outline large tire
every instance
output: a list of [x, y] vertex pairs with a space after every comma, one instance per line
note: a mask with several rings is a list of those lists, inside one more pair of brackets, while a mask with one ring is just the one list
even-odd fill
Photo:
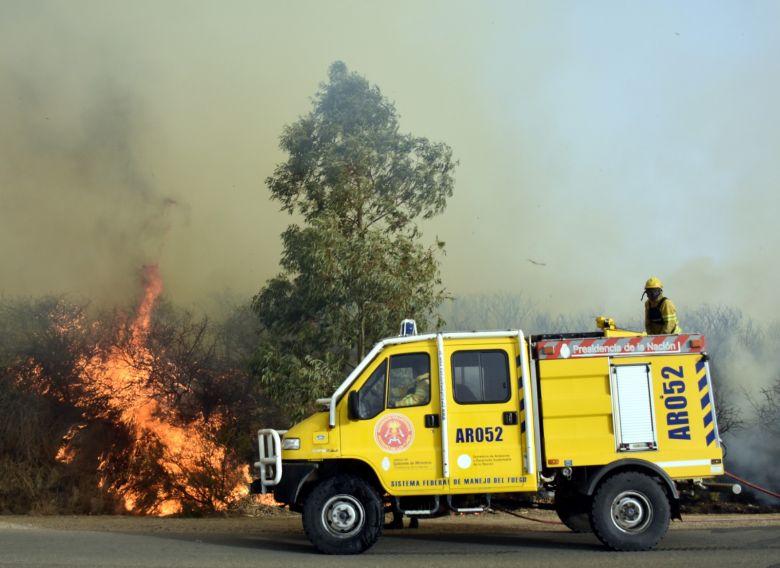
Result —
[[588, 496], [577, 493], [566, 494], [562, 492], [556, 492], [555, 499], [555, 510], [563, 524], [575, 533], [588, 533], [592, 532], [591, 521], [590, 523], [591, 500]]
[[361, 479], [354, 476], [342, 475], [327, 479], [317, 486], [309, 495], [304, 504], [303, 513], [303, 524], [307, 537], [318, 550], [327, 554], [357, 554], [365, 551], [375, 543], [381, 534], [384, 520], [384, 512], [381, 498], [373, 487]]
[[593, 530], [600, 541], [613, 550], [626, 551], [647, 550], [654, 547], [666, 533], [670, 519], [670, 504], [665, 492], [657, 480], [645, 474], [634, 472], [623, 472], [608, 478], [598, 488], [593, 498], [591, 515]]

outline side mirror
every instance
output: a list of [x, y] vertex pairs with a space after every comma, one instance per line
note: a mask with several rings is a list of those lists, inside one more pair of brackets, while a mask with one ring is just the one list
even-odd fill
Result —
[[360, 411], [360, 400], [358, 391], [351, 391], [348, 396], [348, 417], [352, 420], [359, 420], [363, 418]]

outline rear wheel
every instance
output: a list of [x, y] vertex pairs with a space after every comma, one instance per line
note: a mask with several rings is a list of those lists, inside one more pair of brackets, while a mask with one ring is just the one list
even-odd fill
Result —
[[560, 493], [556, 492], [555, 499], [555, 510], [563, 524], [575, 533], [588, 533], [592, 532], [590, 520], [591, 500], [588, 496], [577, 493]]
[[645, 474], [634, 472], [625, 472], [614, 475], [603, 482], [594, 495], [592, 506], [592, 526], [597, 537], [607, 546], [615, 550], [632, 551], [650, 549], [658, 543], [667, 531], [670, 518], [670, 504], [665, 492], [657, 480]]
[[329, 554], [355, 554], [363, 552], [372, 546], [380, 536], [384, 519], [382, 500], [373, 487], [360, 478], [345, 475], [327, 479], [315, 488], [308, 497], [303, 507], [303, 524], [307, 537], [319, 551]]

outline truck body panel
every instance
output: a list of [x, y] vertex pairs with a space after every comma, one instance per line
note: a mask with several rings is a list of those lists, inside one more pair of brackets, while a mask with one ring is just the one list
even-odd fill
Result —
[[581, 345], [589, 340], [542, 341], [536, 350], [554, 352], [545, 357], [542, 353], [538, 360], [546, 465], [553, 467], [563, 464], [574, 467], [600, 465], [626, 457], [646, 460], [657, 464], [674, 479], [689, 479], [723, 474], [722, 456], [714, 412], [714, 403], [702, 335], [695, 334], [683, 336], [636, 336], [611, 350], [591, 340], [586, 348]]

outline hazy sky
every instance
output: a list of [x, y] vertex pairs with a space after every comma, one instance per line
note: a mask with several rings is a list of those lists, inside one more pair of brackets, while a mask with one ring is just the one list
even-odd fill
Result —
[[518, 290], [557, 311], [599, 310], [620, 318], [639, 315], [642, 285], [649, 275], [660, 276], [680, 309], [705, 303], [736, 305], [755, 318], [776, 318], [780, 277], [775, 254], [780, 242], [777, 150], [780, 145], [780, 3], [740, 1], [569, 2], [341, 1], [51, 1], [0, 0], [0, 294], [63, 292], [114, 302], [131, 297], [139, 265], [159, 260], [169, 297], [177, 303], [204, 304], [225, 290], [249, 297], [279, 270], [280, 233], [291, 220], [268, 195], [264, 180], [284, 157], [277, 146], [282, 127], [310, 111], [311, 99], [333, 60], [342, 60], [395, 102], [404, 131], [450, 144], [459, 163], [454, 194], [444, 214], [423, 226], [429, 242], [437, 235], [448, 244], [442, 267], [445, 285], [455, 294]]

